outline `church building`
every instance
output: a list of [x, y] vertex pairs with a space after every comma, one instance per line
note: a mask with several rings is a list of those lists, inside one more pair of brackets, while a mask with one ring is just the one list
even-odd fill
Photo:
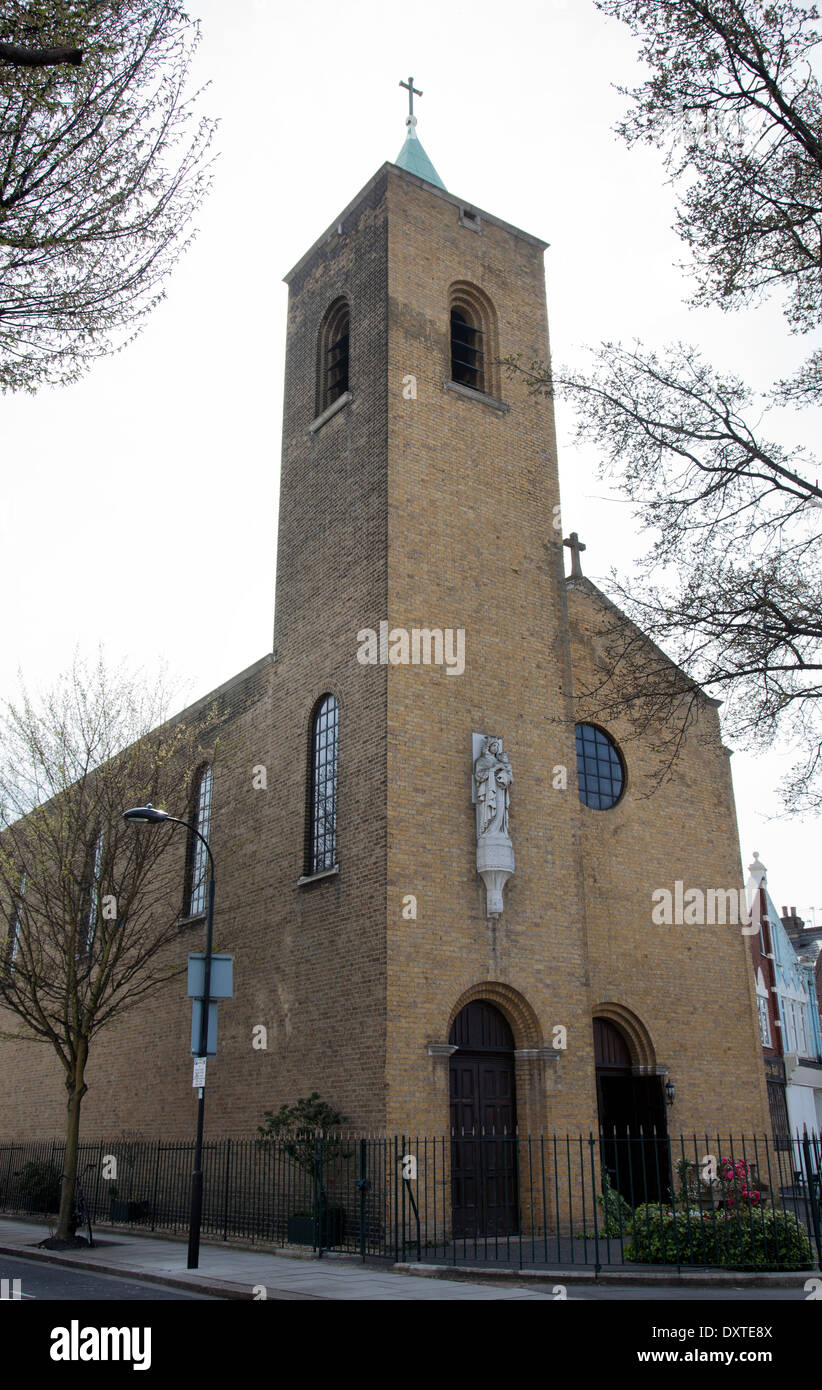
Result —
[[[654, 921], [655, 893], [744, 891], [728, 750], [722, 744], [716, 703], [705, 697], [671, 778], [651, 796], [653, 752], [625, 726], [587, 720], [578, 693], [593, 684], [606, 659], [600, 631], [616, 610], [583, 573], [583, 545], [561, 516], [553, 403], [504, 370], [505, 357], [549, 361], [543, 240], [445, 189], [417, 136], [411, 81], [407, 138], [397, 161], [383, 165], [290, 270], [274, 648], [186, 713], [219, 706], [186, 811], [208, 836], [218, 868], [214, 948], [234, 956], [234, 999], [220, 1004], [219, 1053], [208, 1065], [207, 1135], [253, 1135], [265, 1111], [317, 1091], [355, 1130], [443, 1136], [450, 1128], [569, 1132], [769, 1133], [769, 1117], [751, 956], [739, 921]], [[189, 1006], [180, 976], [102, 1033], [89, 1055], [83, 1135], [189, 1136], [193, 1120]], [[49, 1049], [0, 1041], [3, 1136], [23, 1139], [63, 1133], [66, 1091]], [[203, 948], [206, 867], [192, 861], [179, 834], [179, 960]]]

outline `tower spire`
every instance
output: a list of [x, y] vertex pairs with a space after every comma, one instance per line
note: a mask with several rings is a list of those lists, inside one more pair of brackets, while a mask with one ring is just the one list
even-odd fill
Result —
[[397, 166], [443, 189], [445, 186], [423, 148], [416, 134], [417, 118], [414, 114], [413, 106], [414, 96], [421, 97], [423, 94], [421, 90], [414, 87], [414, 79], [410, 75], [407, 82], [401, 80], [399, 85], [408, 91], [409, 111], [406, 121], [407, 134], [405, 142], [395, 162]]

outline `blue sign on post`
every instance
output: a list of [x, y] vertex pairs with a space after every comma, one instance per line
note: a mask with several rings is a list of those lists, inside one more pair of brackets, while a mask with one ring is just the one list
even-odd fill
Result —
[[192, 1056], [215, 1056], [217, 1052], [217, 1031], [218, 1005], [216, 1001], [212, 1001], [208, 1007], [208, 1020], [207, 1047], [205, 1055], [201, 1051], [201, 1033], [203, 1001], [194, 999], [192, 1006], [191, 1052]]
[[204, 1006], [205, 954], [190, 953], [188, 959], [188, 995], [192, 1000], [191, 1055], [196, 1056], [215, 1056], [217, 1052], [217, 1012], [219, 999], [233, 998], [233, 956], [212, 954], [207, 1026], [207, 1045], [205, 1055], [201, 1051], [202, 1010]]
[[[209, 996], [211, 1000], [216, 1000], [233, 997], [233, 956], [212, 953], [212, 959]], [[202, 999], [204, 994], [205, 954], [190, 953], [188, 957], [188, 997]]]

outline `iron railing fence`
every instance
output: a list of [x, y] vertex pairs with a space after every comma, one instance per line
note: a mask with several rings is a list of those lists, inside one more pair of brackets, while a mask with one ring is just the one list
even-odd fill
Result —
[[[822, 1265], [820, 1186], [822, 1143], [819, 1136], [658, 1136], [461, 1133], [434, 1137], [370, 1136], [336, 1133], [306, 1133], [293, 1140], [223, 1139], [205, 1144], [202, 1235], [277, 1245], [298, 1244], [392, 1260], [523, 1268], [659, 1264], [785, 1269]], [[94, 1223], [181, 1233], [188, 1228], [194, 1145], [186, 1140], [83, 1141], [77, 1171]], [[66, 1146], [56, 1140], [0, 1143], [0, 1212], [56, 1213]]]

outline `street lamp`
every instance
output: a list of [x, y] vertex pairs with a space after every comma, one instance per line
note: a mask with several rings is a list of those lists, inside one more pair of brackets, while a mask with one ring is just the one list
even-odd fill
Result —
[[[155, 825], [164, 823], [181, 825], [197, 836], [205, 847], [210, 867], [206, 940], [204, 963], [203, 999], [201, 1012], [200, 1057], [207, 1057], [209, 1004], [211, 984], [212, 950], [215, 882], [214, 862], [209, 843], [196, 826], [154, 807], [150, 803], [143, 807], [133, 808], [123, 812], [123, 819], [136, 824]], [[197, 1128], [194, 1169], [192, 1177], [191, 1203], [187, 1268], [198, 1269], [203, 1196], [203, 1175], [202, 1162], [205, 1096], [205, 1083], [199, 1089]]]

